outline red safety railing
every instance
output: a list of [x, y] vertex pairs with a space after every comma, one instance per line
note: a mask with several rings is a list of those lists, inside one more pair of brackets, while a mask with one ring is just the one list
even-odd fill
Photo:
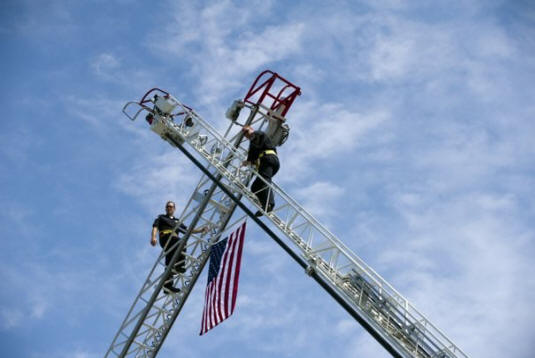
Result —
[[159, 92], [164, 94], [164, 98], [168, 98], [169, 97], [169, 93], [165, 91], [158, 88], [152, 88], [143, 96], [139, 102], [140, 105], [143, 105], [149, 102], [151, 102], [151, 98], [147, 98], [151, 93], [155, 92]]
[[[288, 111], [296, 98], [301, 94], [300, 88], [296, 86], [281, 76], [269, 70], [265, 70], [256, 78], [244, 99], [244, 102], [257, 105], [261, 104], [272, 110], [278, 112], [283, 118]], [[260, 84], [260, 80], [264, 77], [268, 77], [265, 81]], [[277, 87], [282, 87], [276, 93]]]

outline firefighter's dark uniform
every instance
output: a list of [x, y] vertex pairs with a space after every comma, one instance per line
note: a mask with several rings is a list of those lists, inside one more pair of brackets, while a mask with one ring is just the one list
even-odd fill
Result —
[[[166, 250], [165, 261], [167, 267], [178, 248], [179, 237], [178, 239], [178, 233], [187, 233], [187, 228], [184, 224], [180, 223], [177, 218], [162, 214], [155, 219], [153, 226], [157, 228], [159, 232], [159, 240], [160, 246]], [[174, 269], [177, 273], [181, 273], [185, 272], [185, 247], [179, 255], [175, 264]], [[168, 288], [172, 286], [172, 280], [168, 280], [164, 286]], [[174, 229], [176, 235], [172, 235]], [[173, 271], [170, 277], [173, 277]]]
[[[250, 141], [247, 160], [256, 165], [258, 173], [269, 183], [271, 183], [271, 179], [278, 171], [280, 166], [275, 147], [269, 137], [263, 131], [254, 131], [253, 135]], [[252, 184], [251, 189], [256, 195], [263, 209], [266, 209], [266, 203], [270, 203], [266, 211], [271, 211], [275, 204], [273, 195], [264, 182], [258, 177]]]

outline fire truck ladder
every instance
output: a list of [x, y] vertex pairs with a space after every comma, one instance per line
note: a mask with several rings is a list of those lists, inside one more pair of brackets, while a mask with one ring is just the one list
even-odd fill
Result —
[[[147, 95], [139, 102], [128, 103], [122, 111], [134, 120], [142, 110], [149, 112], [147, 118], [152, 130], [181, 151], [204, 173], [181, 217], [185, 223], [192, 218], [188, 231], [181, 240], [171, 263], [167, 268], [163, 263], [164, 251], [155, 264], [115, 337], [105, 357], [155, 357], [207, 260], [210, 246], [215, 243], [228, 224], [237, 205], [248, 215], [294, 259], [394, 357], [410, 358], [454, 358], [467, 356], [389, 284], [278, 186], [273, 183], [265, 183], [276, 198], [277, 206], [271, 213], [259, 206], [255, 196], [248, 187], [251, 177], [256, 174], [254, 169], [243, 169], [240, 164], [247, 157], [238, 120], [240, 108], [251, 110], [245, 123], [269, 132], [285, 121], [284, 117], [300, 90], [275, 73], [266, 71], [258, 76], [243, 101], [236, 101], [226, 114], [233, 121], [223, 136], [192, 110], [164, 91], [158, 90], [163, 96], [147, 99]], [[185, 256], [185, 272], [176, 272], [175, 285], [181, 288], [181, 292], [174, 295], [162, 294], [163, 282], [171, 276], [173, 264], [185, 247], [188, 252]], [[198, 223], [210, 226], [210, 235], [194, 235], [192, 230]], [[126, 108], [133, 103], [142, 107], [132, 117], [126, 112]], [[253, 216], [254, 210], [261, 210], [267, 220]], [[157, 272], [160, 265], [164, 267], [163, 273]], [[276, 228], [282, 235], [277, 235], [271, 228]]]

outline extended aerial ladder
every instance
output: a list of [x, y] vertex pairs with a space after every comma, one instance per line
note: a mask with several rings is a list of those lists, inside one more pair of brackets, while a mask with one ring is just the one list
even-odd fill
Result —
[[[249, 182], [256, 173], [254, 169], [240, 166], [247, 154], [241, 127], [246, 124], [265, 131], [278, 143], [285, 142], [287, 131], [285, 115], [300, 92], [299, 88], [272, 71], [264, 71], [256, 79], [243, 100], [235, 101], [226, 113], [231, 123], [223, 136], [193, 110], [165, 91], [153, 88], [138, 102], [128, 102], [122, 110], [132, 121], [144, 112], [152, 130], [188, 157], [204, 173], [179, 219], [190, 227], [178, 244], [178, 248], [169, 266], [164, 265], [164, 253], [175, 248], [165, 248], [153, 267], [104, 357], [155, 357], [181, 310], [208, 259], [211, 245], [217, 242], [225, 228], [232, 226], [231, 219], [237, 205], [272, 238], [393, 356], [405, 358], [454, 358], [467, 356], [387, 282], [286, 193], [274, 183], [266, 183], [276, 198], [277, 206], [271, 213], [260, 207], [255, 196], [248, 187]], [[182, 290], [177, 294], [165, 294], [162, 289], [165, 280], [175, 275], [175, 286]], [[183, 249], [187, 251], [184, 261], [186, 272], [171, 272]], [[193, 234], [192, 229], [200, 224], [210, 227], [210, 234]], [[239, 123], [240, 113], [244, 108], [250, 111], [244, 123]], [[265, 218], [258, 218], [252, 213], [261, 209]], [[128, 112], [131, 106], [139, 106], [135, 113]]]

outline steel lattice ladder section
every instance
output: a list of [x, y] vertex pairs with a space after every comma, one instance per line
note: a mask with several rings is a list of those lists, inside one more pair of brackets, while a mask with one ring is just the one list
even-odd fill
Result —
[[[254, 195], [247, 186], [254, 170], [243, 171], [240, 163], [247, 157], [239, 125], [233, 121], [224, 137], [189, 107], [167, 94], [179, 106], [183, 122], [176, 121], [177, 116], [155, 115], [151, 126], [162, 138], [183, 152], [204, 173], [181, 217], [185, 221], [192, 218], [190, 228], [200, 224], [210, 225], [213, 229], [207, 237], [186, 233], [178, 248], [186, 247], [189, 253], [186, 257], [186, 272], [178, 278], [176, 285], [183, 289], [179, 295], [167, 296], [160, 291], [170, 268], [158, 274], [156, 268], [163, 265], [163, 253], [153, 267], [147, 279], [114, 339], [105, 357], [155, 357], [207, 260], [210, 247], [228, 225], [236, 205], [246, 213], [293, 258], [385, 348], [395, 357], [412, 358], [446, 358], [467, 357], [464, 353], [390, 285], [293, 199], [274, 183], [268, 184], [275, 196], [277, 205], [273, 211], [264, 215], [267, 220], [254, 217], [253, 212], [260, 209]], [[246, 123], [262, 129], [270, 119], [283, 117], [298, 93], [292, 92], [294, 96], [282, 95], [290, 86], [284, 84], [278, 93], [272, 94], [274, 81], [283, 77], [266, 70], [256, 79], [241, 105], [250, 110]], [[153, 110], [143, 100], [138, 103], [147, 111]], [[266, 72], [272, 81], [259, 81]], [[270, 97], [274, 99], [272, 103], [265, 104]], [[281, 235], [276, 234], [271, 228], [276, 228]]]

